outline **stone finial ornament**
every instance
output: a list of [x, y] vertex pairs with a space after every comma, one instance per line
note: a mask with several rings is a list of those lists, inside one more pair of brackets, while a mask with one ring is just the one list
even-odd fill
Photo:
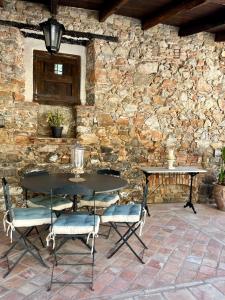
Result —
[[175, 159], [174, 150], [173, 148], [168, 148], [168, 154], [167, 158], [169, 159], [167, 159], [168, 165], [168, 169], [172, 169], [176, 168], [174, 166]]

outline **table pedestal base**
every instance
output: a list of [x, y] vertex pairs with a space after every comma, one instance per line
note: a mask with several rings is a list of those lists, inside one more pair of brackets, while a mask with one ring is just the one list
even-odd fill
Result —
[[197, 213], [191, 200], [190, 202], [189, 199], [186, 204], [185, 203], [184, 208], [188, 207], [192, 208], [192, 209], [195, 214]]

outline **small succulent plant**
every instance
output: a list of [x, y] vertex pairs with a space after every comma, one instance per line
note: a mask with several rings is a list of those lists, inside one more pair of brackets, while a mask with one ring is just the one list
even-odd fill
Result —
[[60, 127], [62, 126], [65, 119], [62, 113], [61, 114], [58, 110], [54, 112], [51, 112], [53, 111], [47, 113], [47, 121], [49, 125], [49, 126], [54, 127]]

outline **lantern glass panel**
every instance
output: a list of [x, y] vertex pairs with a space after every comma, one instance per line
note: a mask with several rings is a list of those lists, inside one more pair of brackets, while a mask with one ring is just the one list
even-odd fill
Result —
[[73, 167], [79, 169], [83, 169], [84, 159], [84, 149], [83, 147], [79, 145], [76, 145], [72, 147], [71, 158]]
[[71, 150], [71, 159], [72, 167], [73, 167], [71, 172], [76, 175], [74, 176], [76, 177], [69, 178], [70, 181], [75, 182], [81, 182], [85, 181], [85, 178], [83, 178], [79, 175], [84, 173], [83, 169], [84, 161], [84, 148], [81, 146], [77, 144], [78, 145], [73, 146]]
[[48, 21], [44, 22], [40, 24], [41, 28], [42, 28], [45, 39], [46, 49], [47, 47], [48, 52], [52, 53], [56, 53], [59, 51], [61, 40], [62, 34], [63, 34], [65, 30], [64, 26], [55, 19], [53, 18], [49, 18]]

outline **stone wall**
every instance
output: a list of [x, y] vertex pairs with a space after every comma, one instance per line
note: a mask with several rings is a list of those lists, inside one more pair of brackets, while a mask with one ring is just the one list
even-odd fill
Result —
[[[67, 29], [118, 36], [120, 43], [111, 43], [96, 39], [87, 46], [86, 104], [74, 108], [74, 120], [68, 117], [69, 129], [75, 120], [77, 137], [86, 147], [86, 169], [93, 169], [109, 166], [121, 170], [123, 176], [129, 180], [129, 188], [124, 192], [124, 196], [129, 195], [128, 199], [140, 197], [143, 175], [139, 169], [141, 165], [161, 166], [166, 164], [166, 147], [171, 140], [176, 150], [176, 164], [181, 165], [202, 165], [208, 169], [208, 175], [199, 177], [200, 200], [205, 202], [210, 200], [211, 183], [219, 163], [213, 156], [213, 150], [224, 146], [225, 138], [223, 127], [225, 123], [224, 119], [225, 101], [224, 94], [225, 78], [224, 73], [225, 60], [224, 43], [215, 43], [211, 34], [203, 33], [179, 39], [176, 27], [160, 25], [146, 31], [141, 30], [140, 22], [134, 19], [113, 15], [103, 23], [98, 22], [96, 12], [68, 7], [59, 7], [57, 18]], [[49, 138], [43, 139], [38, 136], [43, 129], [39, 116], [40, 106], [25, 99], [25, 69], [23, 58], [25, 40], [17, 28], [0, 26], [0, 110], [5, 115], [6, 128], [0, 130], [1, 145], [0, 152], [1, 175], [5, 174], [14, 186], [13, 193], [18, 195], [22, 193], [18, 186], [19, 176], [23, 170], [36, 166], [68, 168], [69, 164], [70, 145], [74, 143], [72, 130], [67, 138], [57, 141]], [[13, 0], [6, 0], [0, 9], [1, 19], [17, 21], [36, 25], [50, 16], [45, 6]], [[156, 202], [167, 199], [184, 200], [185, 191], [177, 180], [172, 189], [162, 188], [151, 200]]]

